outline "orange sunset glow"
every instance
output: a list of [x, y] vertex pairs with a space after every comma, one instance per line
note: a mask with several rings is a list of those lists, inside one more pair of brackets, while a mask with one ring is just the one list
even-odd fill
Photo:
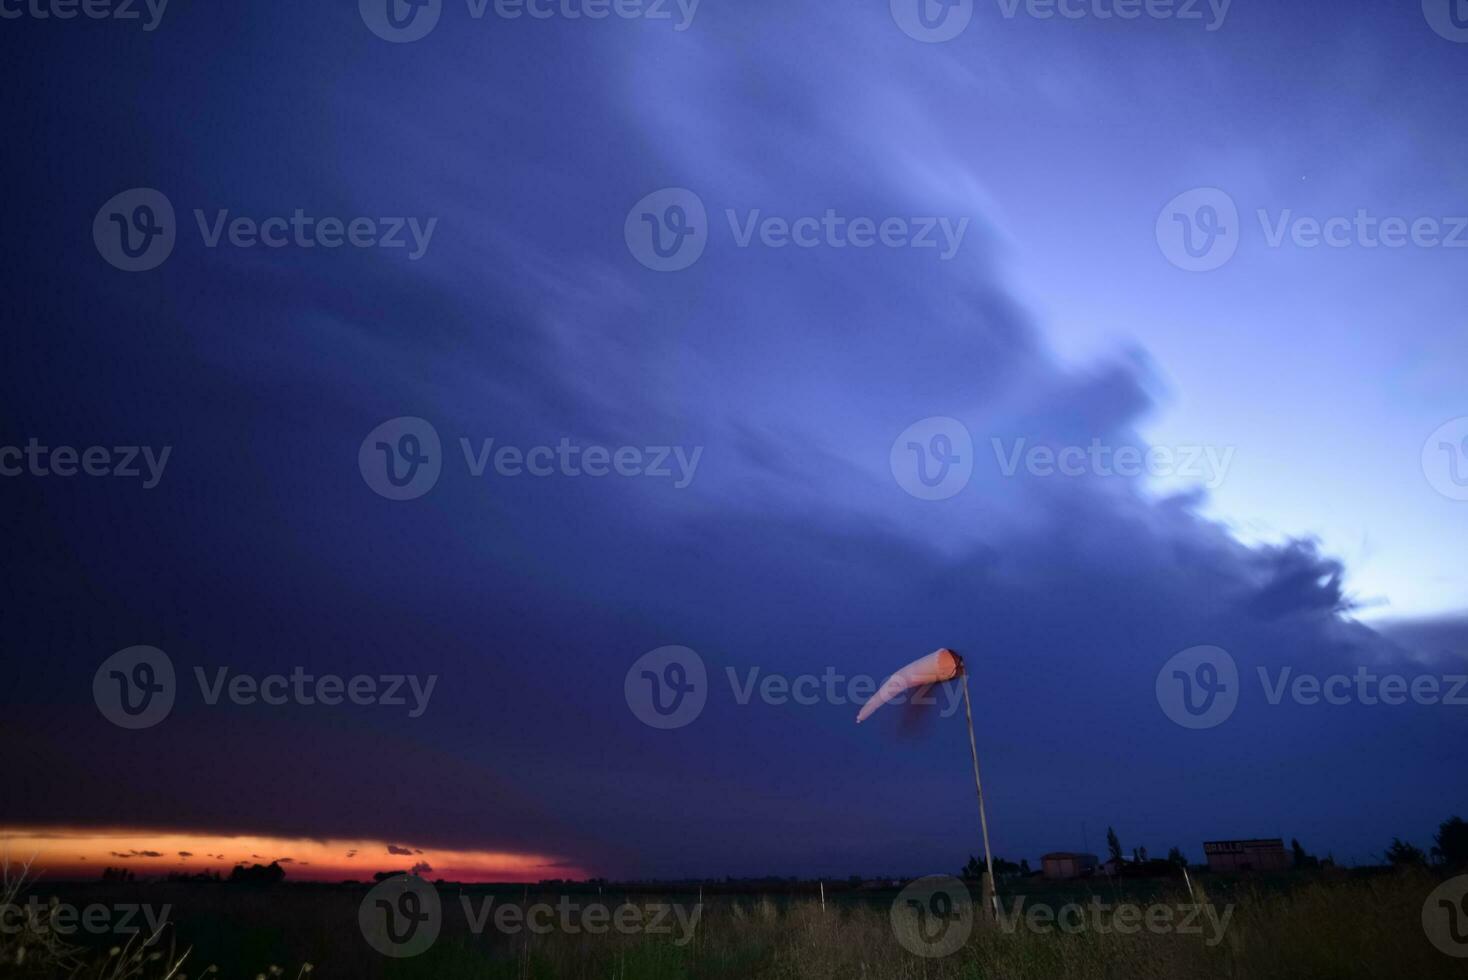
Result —
[[290, 880], [329, 881], [370, 880], [376, 872], [412, 870], [426, 878], [468, 882], [533, 882], [549, 878], [580, 879], [589, 875], [574, 863], [549, 855], [423, 846], [411, 842], [358, 839], [321, 839], [244, 835], [235, 836], [177, 831], [68, 829], [64, 828], [0, 828], [0, 856], [13, 863], [32, 861], [32, 871], [53, 879], [96, 878], [108, 866], [128, 869], [140, 878], [216, 871], [226, 876], [235, 865], [280, 863]]

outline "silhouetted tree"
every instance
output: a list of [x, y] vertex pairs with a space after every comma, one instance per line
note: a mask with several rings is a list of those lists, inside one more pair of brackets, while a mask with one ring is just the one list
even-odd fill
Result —
[[116, 868], [109, 866], [103, 869], [101, 880], [106, 881], [124, 882], [133, 881], [135, 877], [133, 871], [123, 868]]
[[1320, 863], [1319, 859], [1312, 855], [1308, 854], [1298, 840], [1291, 838], [1291, 849], [1295, 867], [1305, 869], [1319, 868]]
[[266, 867], [257, 863], [247, 867], [242, 864], [234, 867], [227, 880], [231, 883], [238, 884], [271, 885], [284, 880], [286, 873], [279, 863], [274, 861]]
[[1432, 855], [1437, 862], [1452, 870], [1468, 866], [1468, 823], [1460, 817], [1454, 816], [1443, 822], [1434, 838], [1436, 844], [1432, 849]]
[[[1028, 871], [1027, 864], [1023, 865], [996, 856], [993, 861], [995, 876], [1010, 875]], [[962, 870], [961, 877], [967, 879], [980, 879], [985, 875], [986, 865], [976, 857], [971, 855], [967, 863]]]
[[1027, 858], [1021, 860], [1020, 865], [1020, 873], [1027, 876], [1031, 875], [1032, 871], [1027, 859]]
[[1392, 843], [1385, 853], [1386, 860], [1395, 867], [1425, 867], [1427, 863], [1426, 854], [1418, 847], [1394, 837]]
[[1186, 858], [1180, 850], [1175, 846], [1170, 849], [1166, 859], [1169, 864], [1178, 867], [1186, 867], [1188, 862]]
[[202, 871], [197, 873], [179, 872], [171, 872], [165, 876], [165, 880], [171, 882], [214, 883], [223, 881], [218, 871]]
[[1123, 860], [1121, 844], [1113, 828], [1108, 826], [1106, 837], [1109, 857], [1119, 863]]

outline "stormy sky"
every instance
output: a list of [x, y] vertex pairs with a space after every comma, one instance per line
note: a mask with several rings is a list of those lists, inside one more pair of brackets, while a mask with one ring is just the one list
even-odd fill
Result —
[[[129, 832], [122, 854], [159, 838], [391, 842], [410, 850], [526, 855], [579, 873], [627, 876], [950, 873], [980, 847], [961, 711], [916, 728], [888, 708], [859, 728], [844, 680], [808, 703], [741, 693], [751, 677], [876, 677], [942, 645], [967, 658], [996, 853], [1016, 858], [1101, 844], [1107, 825], [1158, 855], [1174, 844], [1199, 861], [1203, 839], [1285, 836], [1346, 861], [1372, 861], [1396, 834], [1424, 846], [1439, 820], [1467, 811], [1468, 687], [1447, 698], [1468, 659], [1468, 440], [1437, 462], [1464, 430], [1466, 232], [1464, 45], [1431, 4], [1338, 3], [1327, 11], [1245, 0], [1124, 19], [1109, 1], [1068, 5], [1075, 18], [984, 0], [946, 12], [967, 26], [937, 44], [894, 2], [826, 6], [719, 0], [602, 17], [516, 16], [445, 0], [424, 37], [396, 40], [369, 3], [213, 6], [173, 1], [155, 22], [20, 15], [6, 20], [5, 301], [0, 446], [136, 447], [140, 476], [60, 476], [27, 462], [6, 473], [0, 714], [8, 764], [0, 825], [15, 834]], [[402, 705], [211, 699], [195, 678], [286, 675], [437, 678], [427, 703]], [[93, 691], [103, 661], [138, 644], [165, 651], [178, 676], [167, 719], [133, 730], [110, 721]], [[646, 725], [627, 681], [640, 657], [665, 645], [690, 648], [706, 668], [703, 711], [681, 728]], [[1176, 724], [1161, 692], [1173, 656], [1201, 645], [1228, 652], [1238, 706], [1211, 728]], [[130, 273], [98, 241], [116, 194], [153, 188], [173, 209], [173, 250], [157, 267]], [[1269, 695], [1279, 674], [1435, 677], [1444, 696], [1390, 705], [1351, 693], [1337, 705]], [[297, 215], [397, 228], [404, 246], [261, 244], [243, 225]], [[396, 500], [369, 466], [405, 417], [432, 427], [433, 486]], [[963, 486], [939, 500], [903, 465], [909, 427], [970, 435]], [[697, 200], [704, 251], [686, 267], [662, 272], [635, 239], [644, 213], [674, 229], [669, 203]], [[1167, 230], [1205, 228], [1195, 189], [1235, 205], [1228, 259], [1196, 272]], [[559, 446], [628, 450], [638, 469], [498, 466], [494, 450]], [[1174, 465], [1149, 474], [1086, 461], [1063, 473], [1028, 451], [1167, 449]], [[1372, 246], [1360, 214], [1440, 226], [1438, 240]], [[1350, 218], [1344, 245], [1311, 244], [1300, 219]], [[762, 222], [833, 215], [806, 247]], [[857, 218], [894, 236], [858, 247]]]

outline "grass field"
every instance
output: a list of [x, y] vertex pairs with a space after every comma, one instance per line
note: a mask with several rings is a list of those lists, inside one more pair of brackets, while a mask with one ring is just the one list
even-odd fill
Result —
[[[1440, 880], [1425, 873], [1330, 877], [1282, 876], [1266, 879], [1203, 878], [1194, 884], [1222, 927], [1193, 932], [1141, 928], [1129, 935], [1112, 928], [1117, 904], [1186, 909], [1196, 903], [1172, 883], [1078, 884], [1057, 888], [1032, 879], [1004, 887], [1001, 923], [975, 914], [973, 930], [957, 950], [943, 957], [918, 956], [898, 942], [891, 911], [897, 891], [831, 892], [824, 908], [809, 895], [708, 895], [692, 929], [670, 915], [671, 931], [592, 934], [556, 927], [543, 934], [497, 928], [491, 917], [477, 931], [470, 925], [483, 909], [556, 903], [564, 893], [516, 887], [441, 889], [442, 931], [424, 953], [395, 960], [370, 947], [357, 921], [367, 887], [288, 885], [265, 888], [168, 882], [33, 886], [29, 894], [80, 909], [97, 904], [115, 910], [146, 904], [171, 922], [150, 958], [124, 943], [113, 934], [69, 935], [70, 958], [33, 935], [0, 932], [0, 975], [39, 976], [162, 977], [187, 948], [187, 958], [174, 976], [200, 977], [212, 964], [220, 977], [299, 976], [307, 963], [310, 977], [397, 980], [475, 978], [739, 978], [882, 978], [1004, 978], [1010, 980], [1193, 978], [1328, 980], [1468, 977], [1468, 960], [1451, 958], [1430, 944], [1422, 926], [1423, 902]], [[687, 924], [698, 893], [604, 893], [582, 888], [566, 897], [572, 907], [679, 904]], [[1108, 911], [1067, 932], [1011, 918], [1016, 909], [1057, 909], [1067, 904], [1099, 904]]]

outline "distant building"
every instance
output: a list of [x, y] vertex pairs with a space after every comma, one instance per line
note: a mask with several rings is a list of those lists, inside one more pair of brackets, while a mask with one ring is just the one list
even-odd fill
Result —
[[1293, 864], [1293, 858], [1281, 839], [1251, 839], [1241, 840], [1204, 842], [1203, 847], [1209, 869], [1215, 872], [1263, 871], [1288, 870]]
[[1090, 875], [1094, 873], [1098, 864], [1097, 856], [1091, 854], [1068, 852], [1053, 852], [1042, 856], [1042, 874], [1045, 879], [1071, 879]]

